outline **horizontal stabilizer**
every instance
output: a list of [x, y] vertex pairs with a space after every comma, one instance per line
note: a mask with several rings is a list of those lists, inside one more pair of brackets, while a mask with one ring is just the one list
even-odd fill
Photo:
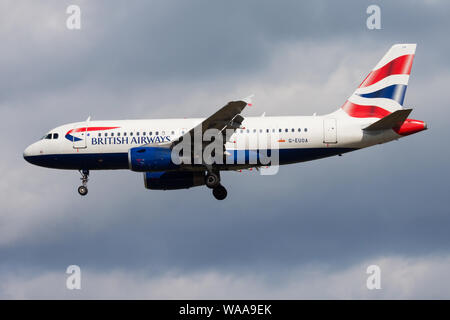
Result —
[[389, 129], [396, 128], [400, 127], [407, 118], [411, 112], [413, 110], [411, 109], [402, 109], [393, 112], [385, 117], [377, 121], [362, 130], [370, 131], [379, 130], [384, 130]]

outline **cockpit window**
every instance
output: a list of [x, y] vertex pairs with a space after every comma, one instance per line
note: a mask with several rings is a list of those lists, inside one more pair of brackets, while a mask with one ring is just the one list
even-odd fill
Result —
[[41, 139], [41, 140], [48, 139], [58, 139], [58, 136], [60, 136], [56, 133], [51, 133], [44, 135]]

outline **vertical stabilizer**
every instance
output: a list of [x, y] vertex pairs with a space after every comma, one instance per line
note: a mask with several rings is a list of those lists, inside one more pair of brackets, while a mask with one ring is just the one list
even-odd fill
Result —
[[416, 44], [397, 44], [392, 46], [382, 59], [378, 63], [344, 104], [342, 108], [349, 116], [359, 118], [382, 118], [397, 110], [401, 110], [403, 103], [416, 48]]

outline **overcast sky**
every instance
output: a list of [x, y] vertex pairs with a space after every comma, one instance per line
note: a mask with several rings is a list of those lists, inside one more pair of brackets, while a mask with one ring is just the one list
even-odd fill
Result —
[[[0, 298], [411, 298], [450, 298], [450, 240], [448, 119], [450, 70], [449, 1], [75, 1], [31, 1], [1, 0], [0, 5], [0, 109], [2, 117], [0, 171]], [[395, 43], [418, 43], [405, 103], [414, 110], [410, 117], [427, 121], [430, 130], [390, 143], [328, 159], [282, 167], [276, 176], [261, 176], [253, 172], [222, 174], [223, 183], [228, 189], [228, 198], [221, 202], [214, 199], [206, 187], [171, 192], [145, 190], [142, 175], [128, 171], [92, 172], [88, 196], [81, 199], [76, 190], [80, 183], [78, 172], [53, 170], [32, 166], [21, 158], [24, 148], [58, 125], [87, 119], [119, 119], [195, 117], [208, 116], [226, 103], [255, 93], [254, 106], [245, 111], [243, 116], [324, 114], [338, 109], [387, 50]], [[82, 291], [69, 291], [65, 287], [67, 265], [78, 264], [82, 271]], [[382, 269], [381, 290], [368, 291], [366, 287], [366, 266], [377, 264]], [[81, 6], [81, 31], [66, 29], [66, 7], [72, 3]], [[380, 5], [382, 30], [366, 29], [366, 8], [371, 4]]]

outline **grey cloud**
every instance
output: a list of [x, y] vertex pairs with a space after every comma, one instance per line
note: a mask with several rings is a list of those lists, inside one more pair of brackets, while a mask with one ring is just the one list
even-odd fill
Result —
[[[184, 2], [164, 1], [137, 1], [130, 4], [122, 1], [96, 2], [80, 2], [83, 9], [83, 29], [79, 32], [65, 30], [64, 2], [57, 1], [43, 6], [21, 6], [15, 15], [9, 18], [17, 24], [17, 19], [29, 28], [20, 27], [19, 32], [3, 32], [1, 38], [4, 43], [10, 43], [6, 50], [20, 64], [4, 64], [2, 69], [4, 77], [2, 83], [6, 96], [12, 95], [16, 96], [38, 91], [53, 91], [59, 88], [70, 88], [84, 82], [99, 87], [106, 86], [109, 90], [126, 92], [138, 83], [179, 82], [195, 79], [196, 81], [226, 76], [235, 78], [264, 68], [273, 53], [283, 44], [301, 40], [313, 42], [343, 41], [350, 35], [355, 41], [347, 48], [352, 51], [355, 46], [367, 45], [369, 38], [393, 41], [417, 41], [417, 36], [427, 41], [425, 34], [441, 29], [437, 24], [446, 10], [421, 2], [416, 2], [414, 6], [396, 2], [385, 2], [381, 4], [384, 29], [369, 35], [365, 25], [365, 2], [315, 2], [281, 1], [275, 5], [270, 1], [229, 1], [225, 2], [195, 1]], [[448, 49], [445, 42], [433, 42], [434, 50]], [[49, 14], [54, 21], [53, 25], [45, 22]], [[412, 33], [409, 21], [416, 21]], [[20, 41], [20, 51], [15, 49]], [[29, 29], [34, 30], [31, 38]], [[440, 4], [440, 8], [448, 4]]]
[[[244, 272], [240, 273], [209, 271], [198, 273], [185, 273], [181, 274], [176, 271], [166, 271], [163, 275], [155, 276], [146, 271], [138, 271], [131, 273], [122, 270], [94, 271], [81, 268], [81, 290], [65, 290], [66, 275], [63, 269], [59, 272], [48, 272], [37, 275], [30, 274], [25, 277], [13, 274], [6, 277], [0, 277], [1, 282], [0, 293], [3, 297], [10, 299], [42, 298], [47, 299], [159, 299], [245, 299], [249, 297], [257, 299], [423, 299], [445, 298], [450, 296], [448, 277], [441, 277], [448, 270], [449, 256], [428, 256], [421, 258], [407, 258], [400, 256], [386, 256], [363, 261], [343, 269], [336, 269], [315, 265], [303, 267], [295, 267], [276, 281], [259, 272]], [[367, 274], [367, 266], [377, 264], [381, 270], [381, 290], [368, 290], [366, 286]]]

